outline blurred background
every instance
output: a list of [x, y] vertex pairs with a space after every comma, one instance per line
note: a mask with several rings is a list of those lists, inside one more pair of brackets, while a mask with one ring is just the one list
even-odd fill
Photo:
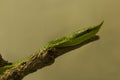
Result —
[[105, 22], [98, 34], [99, 36], [100, 34], [100, 40], [97, 41], [86, 45], [78, 49], [72, 51], [56, 59], [56, 62], [52, 65], [48, 67], [46, 67], [40, 70], [25, 77], [23, 80], [120, 80], [120, 38], [119, 34], [120, 30], [120, 1], [118, 0], [0, 0], [0, 52], [5, 59], [12, 62], [22, 59], [30, 55], [47, 43], [49, 41], [61, 36], [63, 36], [75, 31], [83, 28], [84, 27], [93, 26], [98, 24], [102, 21], [104, 20]]

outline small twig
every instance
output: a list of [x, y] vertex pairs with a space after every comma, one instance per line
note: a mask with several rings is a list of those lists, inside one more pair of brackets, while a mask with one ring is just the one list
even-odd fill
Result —
[[2, 58], [1, 53], [0, 55], [0, 67], [2, 67], [6, 65], [10, 65], [13, 64], [7, 61]]

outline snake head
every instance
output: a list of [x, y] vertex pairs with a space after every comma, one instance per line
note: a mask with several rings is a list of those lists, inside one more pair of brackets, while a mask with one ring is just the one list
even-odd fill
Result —
[[97, 34], [95, 33], [97, 33], [104, 22], [104, 21], [99, 24], [99, 25], [91, 27], [85, 28], [81, 30], [75, 32], [70, 35], [62, 37], [63, 38], [59, 38], [53, 41], [48, 42], [47, 47], [64, 47], [77, 45], [87, 40], [88, 39], [89, 39], [94, 36]]

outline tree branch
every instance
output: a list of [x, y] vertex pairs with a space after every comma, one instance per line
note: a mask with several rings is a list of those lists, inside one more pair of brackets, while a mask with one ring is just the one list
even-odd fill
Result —
[[53, 47], [55, 48], [48, 48], [44, 50], [33, 55], [29, 60], [30, 61], [23, 62], [19, 65], [14, 67], [7, 70], [3, 73], [0, 75], [0, 80], [22, 80], [25, 76], [38, 70], [39, 69], [40, 69], [46, 66], [50, 65], [54, 63], [55, 58], [59, 57], [59, 56], [64, 54], [72, 50], [76, 49], [85, 45], [91, 42], [98, 40], [100, 38], [97, 36], [95, 36], [85, 41], [78, 45], [69, 47], [61, 48]]
[[100, 38], [97, 36], [95, 36], [97, 32], [98, 32], [100, 28], [103, 23], [103, 22], [98, 25], [93, 27], [90, 27], [86, 29], [80, 30], [70, 35], [60, 38], [57, 39], [48, 43], [44, 48], [39, 51], [35, 53], [31, 56], [26, 59], [25, 59], [22, 61], [14, 63], [9, 63], [3, 59], [1, 55], [0, 56], [0, 80], [20, 80], [22, 79], [27, 75], [36, 71], [37, 71], [37, 70], [49, 65], [53, 64], [56, 58], [70, 51], [78, 48], [91, 42], [98, 40]]

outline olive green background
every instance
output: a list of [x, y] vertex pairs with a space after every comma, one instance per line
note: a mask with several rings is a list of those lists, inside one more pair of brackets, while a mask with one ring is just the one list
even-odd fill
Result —
[[25, 77], [23, 80], [120, 80], [120, 38], [119, 34], [120, 30], [120, 1], [118, 0], [0, 0], [0, 52], [3, 56], [6, 59], [13, 62], [28, 56], [35, 52], [37, 50], [49, 41], [61, 36], [68, 34], [84, 27], [86, 27], [98, 24], [103, 20], [105, 21], [105, 22], [100, 31], [98, 34], [101, 38], [97, 41], [84, 46], [78, 49], [72, 51], [56, 59], [56, 62], [52, 65], [48, 67], [46, 67], [40, 70]]

